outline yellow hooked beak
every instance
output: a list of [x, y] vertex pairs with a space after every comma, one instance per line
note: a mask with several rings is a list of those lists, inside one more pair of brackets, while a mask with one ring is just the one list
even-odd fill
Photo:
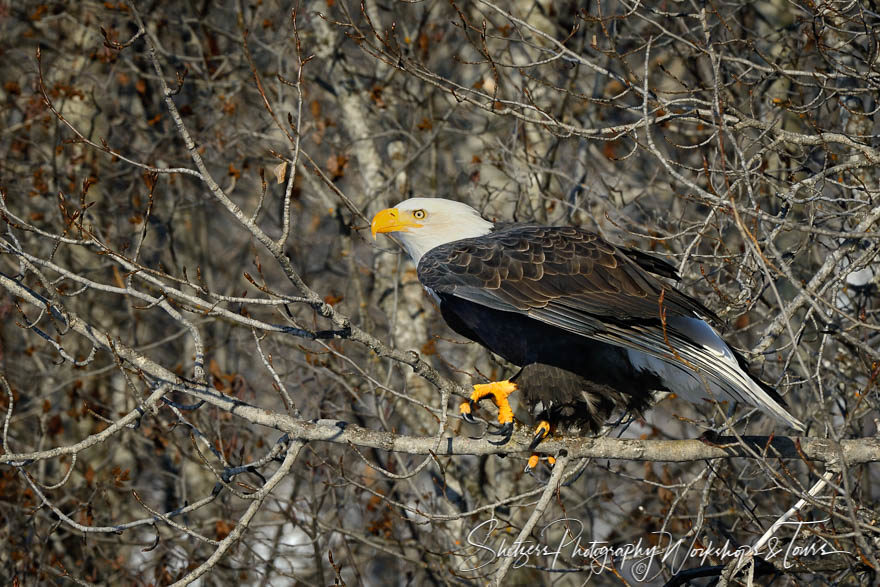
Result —
[[377, 233], [386, 233], [400, 231], [407, 231], [411, 228], [421, 228], [423, 225], [415, 221], [411, 212], [407, 211], [400, 212], [397, 208], [389, 208], [378, 212], [374, 217], [371, 224], [371, 232], [375, 241]]

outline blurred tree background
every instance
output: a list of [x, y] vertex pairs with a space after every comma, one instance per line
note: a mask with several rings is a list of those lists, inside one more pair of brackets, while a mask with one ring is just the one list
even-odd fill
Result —
[[[0, 411], [3, 420], [0, 478], [0, 578], [19, 584], [164, 584], [201, 578], [204, 584], [666, 584], [870, 584], [878, 575], [878, 388], [880, 369], [880, 150], [878, 144], [880, 21], [874, 2], [643, 3], [622, 1], [408, 2], [0, 2], [0, 315]], [[447, 329], [408, 262], [390, 239], [370, 240], [368, 222], [375, 211], [416, 195], [464, 200], [492, 219], [580, 225], [673, 262], [683, 276], [680, 286], [718, 313], [730, 325], [724, 335], [786, 399], [814, 443], [731, 441], [732, 459], [716, 446], [690, 442], [708, 429], [733, 434], [713, 408], [666, 398], [642, 420], [607, 428], [607, 445], [576, 438], [546, 443], [546, 450], [570, 449], [557, 468], [524, 475], [525, 431], [504, 448], [488, 445], [482, 428], [461, 422], [456, 407], [469, 385], [513, 373], [510, 366]], [[667, 545], [681, 538], [679, 555], [639, 561], [587, 552], [589, 543]], [[761, 414], [726, 406], [739, 434], [789, 433]], [[730, 550], [758, 544], [761, 563], [710, 553], [685, 556], [727, 543]], [[559, 555], [496, 556], [517, 541], [561, 550]], [[824, 551], [773, 556], [770, 545], [822, 546]], [[789, 520], [811, 524], [773, 525], [802, 498]]]

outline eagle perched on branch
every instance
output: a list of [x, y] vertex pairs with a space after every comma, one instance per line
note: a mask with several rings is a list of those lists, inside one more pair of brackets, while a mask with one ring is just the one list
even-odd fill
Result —
[[[706, 306], [657, 277], [679, 279], [673, 266], [639, 251], [613, 245], [594, 233], [577, 227], [491, 223], [464, 203], [436, 198], [412, 198], [374, 215], [371, 233], [395, 233], [417, 267], [419, 281], [438, 302], [443, 318], [452, 329], [521, 368], [510, 380], [475, 385], [470, 400], [461, 404], [460, 413], [470, 421], [477, 402], [490, 397], [498, 407], [500, 444], [509, 441], [513, 428], [513, 414], [507, 397], [518, 388], [537, 423], [532, 449], [555, 427], [576, 427], [597, 431], [615, 408], [640, 413], [649, 407], [652, 390], [668, 391], [695, 402], [706, 399], [742, 401], [803, 432], [805, 426], [788, 412], [782, 399], [770, 386], [750, 375], [745, 359], [726, 344], [711, 325], [720, 321]], [[527, 470], [537, 465], [537, 455], [531, 456]]]

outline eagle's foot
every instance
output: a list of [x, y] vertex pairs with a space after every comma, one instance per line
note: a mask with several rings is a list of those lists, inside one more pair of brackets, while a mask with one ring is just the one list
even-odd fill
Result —
[[489, 430], [488, 434], [495, 436], [501, 436], [502, 438], [497, 441], [489, 440], [488, 443], [498, 446], [506, 444], [510, 441], [513, 431], [513, 424], [512, 421], [504, 424], [497, 428], [497, 430]]
[[549, 435], [550, 431], [550, 423], [545, 420], [540, 420], [536, 428], [534, 436], [532, 441], [529, 446], [529, 450], [533, 451], [544, 438]]
[[507, 397], [517, 389], [516, 385], [508, 380], [474, 385], [474, 390], [469, 400], [460, 404], [460, 415], [468, 422], [474, 423], [473, 413], [476, 408], [476, 403], [490, 397], [498, 409], [498, 420], [500, 427], [498, 431], [492, 434], [506, 437], [502, 444], [510, 440], [513, 430], [513, 412]]
[[[539, 455], [533, 453], [529, 458], [526, 467], [524, 468], [524, 472], [532, 475], [533, 470], [537, 467], [540, 461]], [[546, 459], [549, 467], [553, 467], [556, 461], [555, 457], [547, 456]]]
[[468, 401], [464, 401], [460, 403], [459, 409], [461, 417], [467, 422], [472, 424], [476, 424], [477, 422], [473, 416], [472, 412], [475, 405], [472, 399]]

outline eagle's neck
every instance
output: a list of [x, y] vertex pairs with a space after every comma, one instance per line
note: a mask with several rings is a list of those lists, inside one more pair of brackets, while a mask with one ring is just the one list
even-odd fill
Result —
[[425, 228], [399, 233], [398, 238], [415, 264], [417, 265], [424, 254], [438, 246], [459, 240], [483, 236], [492, 232], [494, 224], [475, 214], [471, 216], [458, 218], [442, 225], [435, 223], [429, 229]]

